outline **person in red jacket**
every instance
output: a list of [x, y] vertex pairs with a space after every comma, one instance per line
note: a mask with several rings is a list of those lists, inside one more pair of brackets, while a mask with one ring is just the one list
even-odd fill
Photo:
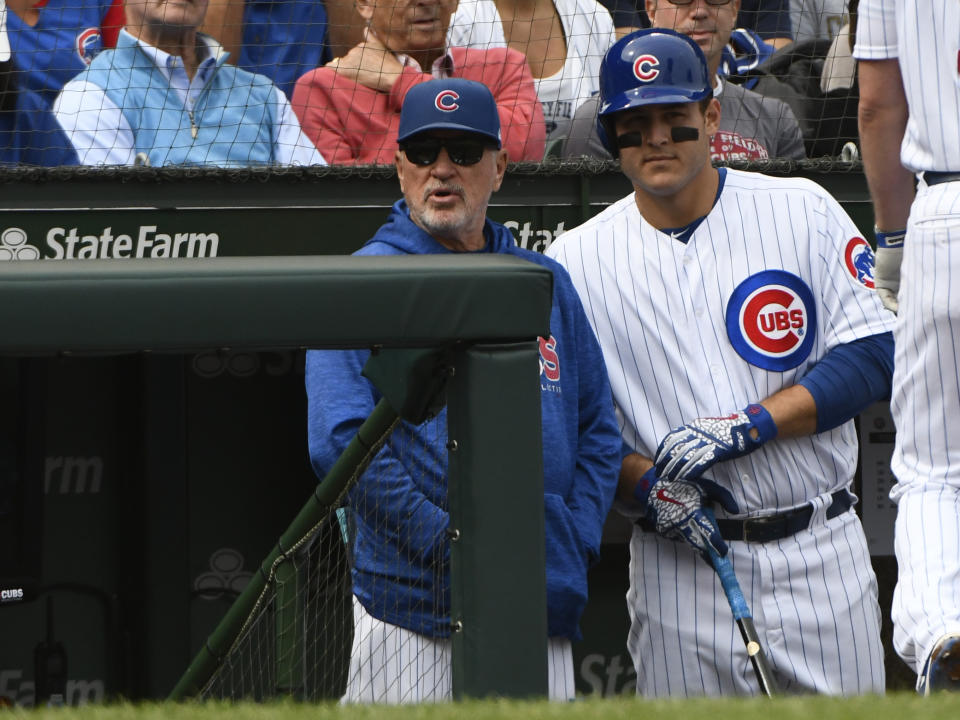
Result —
[[[401, 107], [408, 89], [435, 78], [455, 77], [478, 81], [490, 88], [499, 109], [503, 145], [510, 161], [540, 161], [544, 155], [545, 123], [525, 55], [509, 48], [482, 50], [446, 46], [445, 39], [456, 0], [357, 0], [358, 12], [366, 22], [363, 40], [341, 57], [298, 78], [291, 103], [304, 131], [330, 164], [393, 164]], [[443, 99], [453, 107], [456, 97]]]

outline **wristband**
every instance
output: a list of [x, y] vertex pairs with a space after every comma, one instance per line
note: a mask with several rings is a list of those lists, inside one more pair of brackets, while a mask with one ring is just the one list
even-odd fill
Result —
[[874, 232], [876, 243], [878, 248], [897, 248], [902, 247], [905, 238], [906, 230], [899, 230], [886, 232], [880, 231], [875, 225]]
[[752, 404], [743, 409], [745, 413], [758, 432], [757, 442], [762, 444], [776, 437], [778, 430], [774, 420], [768, 411], [761, 404]]
[[636, 486], [633, 491], [633, 497], [642, 508], [646, 509], [650, 492], [653, 486], [658, 480], [655, 471], [655, 467], [651, 467], [648, 471], [645, 472]]

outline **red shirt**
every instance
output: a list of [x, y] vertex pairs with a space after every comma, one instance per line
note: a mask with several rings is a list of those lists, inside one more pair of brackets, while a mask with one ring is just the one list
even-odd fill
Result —
[[[414, 64], [405, 67], [388, 94], [373, 90], [337, 74], [333, 69], [322, 67], [307, 73], [297, 80], [291, 104], [304, 131], [330, 164], [393, 164], [402, 103], [407, 91], [416, 84], [435, 79], [431, 72], [423, 72]], [[523, 54], [509, 48], [482, 50], [457, 47], [448, 49], [448, 57], [452, 64], [450, 76], [483, 82], [490, 89], [497, 103], [501, 123], [502, 143], [511, 161], [541, 161], [545, 147], [545, 124], [529, 67]]]

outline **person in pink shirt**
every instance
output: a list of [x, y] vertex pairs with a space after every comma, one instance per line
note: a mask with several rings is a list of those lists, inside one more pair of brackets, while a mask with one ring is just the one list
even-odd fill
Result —
[[[402, 103], [410, 88], [435, 78], [455, 77], [478, 81], [490, 88], [499, 110], [503, 137], [501, 141], [510, 161], [541, 161], [545, 145], [545, 123], [529, 67], [523, 54], [509, 48], [482, 50], [446, 46], [445, 39], [456, 0], [357, 0], [358, 13], [365, 21], [364, 40], [337, 59], [298, 78], [291, 103], [303, 129], [330, 164], [392, 164], [397, 150], [396, 140]], [[455, 103], [453, 96], [443, 102]]]

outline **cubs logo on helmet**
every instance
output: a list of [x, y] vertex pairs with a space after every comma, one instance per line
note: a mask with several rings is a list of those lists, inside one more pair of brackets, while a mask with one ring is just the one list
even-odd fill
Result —
[[101, 48], [101, 33], [99, 28], [91, 27], [78, 34], [76, 38], [76, 49], [79, 59], [88, 66]]
[[458, 109], [460, 106], [458, 102], [460, 96], [456, 91], [447, 89], [438, 93], [435, 99], [435, 105], [437, 109], [446, 112], [452, 112]]
[[660, 74], [659, 65], [659, 60], [654, 56], [649, 54], [645, 54], [638, 57], [633, 65], [633, 73], [636, 78], [643, 82], [648, 82], [653, 80]]
[[869, 289], [875, 289], [874, 274], [875, 258], [873, 250], [863, 237], [853, 237], [848, 242], [845, 249], [844, 258], [848, 271], [855, 280]]
[[726, 326], [728, 337], [736, 352], [750, 364], [771, 371], [784, 371], [799, 366], [810, 354], [816, 334], [816, 311], [812, 292], [803, 280], [794, 274], [780, 270], [768, 270], [753, 275], [739, 284], [732, 293], [726, 309]]

